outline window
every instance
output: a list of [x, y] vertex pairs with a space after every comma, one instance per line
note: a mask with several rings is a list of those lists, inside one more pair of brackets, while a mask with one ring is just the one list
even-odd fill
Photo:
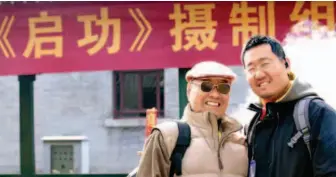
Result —
[[125, 117], [125, 118], [130, 117], [130, 118], [139, 117], [146, 117], [146, 110], [154, 107], [158, 110], [158, 114], [161, 118], [163, 116], [164, 108], [164, 89], [163, 74], [163, 70], [153, 70], [149, 71], [128, 71], [114, 72], [114, 107], [114, 114], [116, 118]]

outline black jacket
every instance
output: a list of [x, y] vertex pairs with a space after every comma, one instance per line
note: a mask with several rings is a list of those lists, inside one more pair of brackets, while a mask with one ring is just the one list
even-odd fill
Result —
[[[288, 94], [279, 103], [266, 103], [266, 117], [262, 120], [260, 120], [261, 109], [260, 104], [251, 104], [248, 109], [257, 112], [250, 124], [248, 129], [252, 134], [249, 139], [250, 143], [248, 147], [249, 155], [249, 160], [255, 160], [256, 164], [256, 172], [255, 177], [326, 177], [336, 177], [336, 111], [322, 100], [313, 100], [309, 106], [309, 116], [311, 127], [311, 138], [312, 160], [310, 158], [308, 150], [302, 138], [295, 144], [294, 148], [290, 148], [287, 144], [292, 137], [297, 132], [293, 117], [293, 113], [295, 104], [298, 100], [306, 96], [315, 94], [308, 84], [296, 79]], [[255, 126], [254, 132], [250, 130], [253, 125]]]

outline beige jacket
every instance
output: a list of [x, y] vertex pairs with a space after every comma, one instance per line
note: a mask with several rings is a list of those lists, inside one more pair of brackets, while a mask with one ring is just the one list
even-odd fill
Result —
[[[217, 118], [207, 113], [196, 113], [191, 111], [189, 105], [185, 109], [182, 121], [186, 121], [190, 126], [191, 130], [191, 143], [184, 156], [182, 163], [182, 176], [199, 177], [246, 177], [247, 175], [248, 166], [247, 149], [245, 145], [245, 139], [241, 132], [242, 127], [238, 122], [233, 119], [225, 117], [222, 118], [222, 123], [220, 127], [222, 134], [220, 137], [219, 134], [217, 122]], [[144, 148], [140, 161], [137, 177], [169, 177], [170, 163], [170, 156], [175, 146], [178, 135], [178, 130], [176, 122], [165, 122], [156, 127], [160, 130], [155, 130], [149, 137], [146, 142]]]

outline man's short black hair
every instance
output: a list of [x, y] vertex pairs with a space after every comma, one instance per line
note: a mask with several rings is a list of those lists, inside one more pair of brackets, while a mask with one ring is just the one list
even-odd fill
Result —
[[269, 44], [271, 47], [272, 51], [278, 58], [282, 60], [286, 60], [286, 56], [283, 48], [280, 43], [276, 40], [270, 37], [261, 35], [258, 35], [251, 37], [246, 44], [242, 51], [241, 60], [245, 68], [245, 66], [244, 57], [246, 52], [251, 49], [260, 45], [267, 44]]

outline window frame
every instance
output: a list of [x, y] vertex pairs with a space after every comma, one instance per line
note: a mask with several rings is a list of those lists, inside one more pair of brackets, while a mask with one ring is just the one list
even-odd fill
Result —
[[[113, 108], [114, 118], [117, 119], [143, 118], [145, 118], [145, 116], [128, 116], [124, 114], [131, 113], [146, 113], [146, 109], [147, 108], [143, 108], [143, 101], [144, 97], [142, 83], [143, 85], [143, 79], [146, 74], [152, 73], [154, 72], [156, 76], [155, 86], [156, 98], [156, 104], [155, 108], [157, 109], [158, 113], [158, 117], [164, 117], [164, 105], [163, 103], [163, 108], [161, 110], [161, 102], [165, 100], [161, 100], [161, 92], [160, 87], [161, 83], [160, 79], [162, 76], [163, 80], [162, 78], [163, 89], [165, 89], [164, 86], [164, 71], [163, 69], [159, 69], [157, 70], [134, 70], [128, 71], [130, 70], [122, 71], [114, 71], [113, 84], [113, 98]], [[138, 108], [136, 109], [131, 109], [125, 108], [124, 101], [124, 78], [126, 74], [135, 74], [137, 78], [138, 83], [137, 85], [137, 89], [140, 90], [138, 95], [137, 102]], [[119, 91], [120, 101], [118, 106], [117, 103], [118, 105], [117, 85], [117, 74], [119, 78]], [[164, 92], [163, 94], [163, 98], [165, 96]], [[119, 105], [119, 109], [117, 109], [118, 107]]]

